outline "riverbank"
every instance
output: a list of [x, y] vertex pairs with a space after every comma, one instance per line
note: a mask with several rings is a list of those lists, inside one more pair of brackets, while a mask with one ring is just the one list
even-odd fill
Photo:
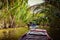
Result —
[[20, 27], [18, 28], [14, 28], [2, 29], [0, 31], [0, 40], [19, 40], [17, 39], [28, 31], [28, 28], [26, 27]]

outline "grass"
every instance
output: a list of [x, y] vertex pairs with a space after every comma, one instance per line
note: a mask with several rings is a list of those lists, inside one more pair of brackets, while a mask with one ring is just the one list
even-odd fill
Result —
[[[4, 29], [0, 29], [0, 40], [17, 40], [28, 31], [28, 28], [26, 27], [20, 27], [18, 28], [12, 28]], [[46, 29], [46, 28], [40, 28], [42, 29]], [[47, 29], [48, 30], [48, 27]]]
[[18, 28], [14, 28], [2, 29], [0, 31], [0, 40], [18, 40], [18, 38], [19, 38], [28, 31], [28, 28], [26, 27], [20, 27]]

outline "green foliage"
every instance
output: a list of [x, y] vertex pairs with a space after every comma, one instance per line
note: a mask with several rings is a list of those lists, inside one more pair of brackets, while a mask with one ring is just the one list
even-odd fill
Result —
[[[0, 12], [1, 12], [1, 15], [0, 18], [1, 20], [6, 21], [4, 22], [6, 26], [9, 23], [9, 26], [8, 27], [10, 26], [10, 27], [15, 27], [16, 26], [18, 27], [18, 26], [26, 26], [26, 23], [28, 23], [30, 20], [31, 19], [32, 15], [30, 14], [30, 11], [27, 10], [28, 5], [27, 5], [28, 0], [13, 0], [13, 1], [8, 1], [8, 0], [6, 0], [7, 3], [6, 3], [6, 5], [4, 5], [3, 9]], [[7, 19], [5, 20], [5, 19]], [[3, 2], [4, 3], [4, 2]], [[4, 19], [4, 20], [3, 19]], [[7, 21], [7, 22], [6, 22]], [[8, 22], [8, 23], [7, 23]]]
[[0, 30], [0, 40], [17, 40], [28, 31], [28, 28], [24, 27], [19, 27], [21, 28], [12, 28], [4, 29]]

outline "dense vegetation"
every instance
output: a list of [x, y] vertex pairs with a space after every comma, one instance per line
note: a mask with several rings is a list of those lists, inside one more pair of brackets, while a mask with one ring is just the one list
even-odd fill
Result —
[[[60, 30], [60, 5], [59, 5], [60, 4], [60, 1], [59, 0], [46, 0], [44, 3], [41, 4], [38, 4], [36, 5], [37, 7], [33, 10], [33, 13], [31, 13], [31, 10], [28, 8], [28, 0], [0, 0], [0, 29], [3, 29], [3, 28], [16, 28], [16, 27], [24, 27], [27, 26], [28, 23], [30, 22], [32, 22], [39, 25], [41, 27], [42, 25], [47, 27], [46, 25], [48, 25], [49, 26], [49, 33], [54, 40], [59, 40], [59, 37], [60, 35], [59, 34], [60, 34], [59, 30]], [[41, 11], [38, 11], [36, 12], [36, 10], [38, 10], [38, 9]], [[35, 12], [35, 15], [34, 12]], [[31, 7], [30, 7], [31, 8]], [[40, 9], [41, 9], [41, 10]]]
[[24, 26], [25, 25], [26, 27], [26, 22], [28, 22], [27, 18], [28, 20], [30, 18], [29, 14], [30, 15], [27, 10], [27, 0], [0, 0], [1, 5], [0, 8], [0, 28], [8, 28], [17, 27]]
[[[53, 5], [54, 7], [56, 7], [54, 10], [57, 10], [53, 12], [55, 13], [55, 17], [53, 17], [55, 19], [51, 20], [52, 22], [50, 23], [51, 28], [50, 28], [50, 33], [53, 39], [55, 40], [60, 40], [60, 32], [59, 31], [60, 30], [60, 0], [47, 0], [48, 2], [47, 3], [51, 4], [51, 5]], [[57, 9], [56, 9], [57, 8]]]
[[19, 27], [21, 28], [18, 28], [14, 29], [16, 28], [11, 28], [0, 30], [0, 40], [17, 40], [29, 30], [25, 27]]

